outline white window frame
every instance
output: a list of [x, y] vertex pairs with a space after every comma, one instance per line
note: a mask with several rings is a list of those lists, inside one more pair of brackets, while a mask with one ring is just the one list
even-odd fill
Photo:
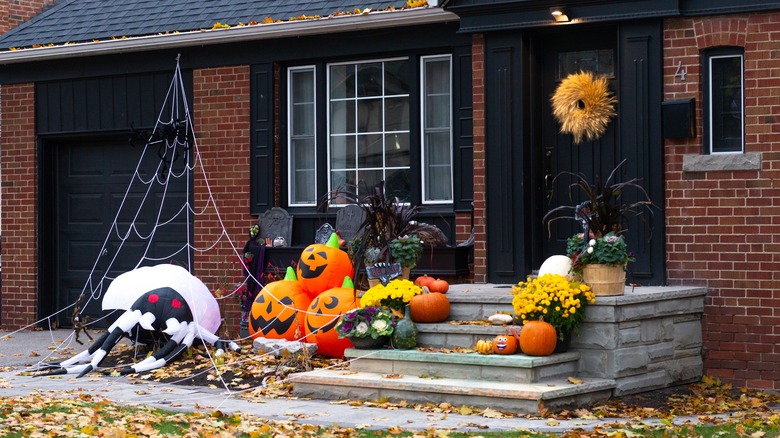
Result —
[[[287, 168], [288, 190], [288, 206], [300, 207], [317, 206], [317, 183], [318, 179], [317, 170], [317, 152], [318, 148], [317, 133], [317, 79], [317, 73], [316, 66], [312, 65], [290, 67], [287, 71], [287, 118], [288, 122], [287, 137]], [[293, 131], [292, 127], [294, 122], [293, 117], [293, 89], [292, 78], [295, 73], [305, 72], [310, 70], [313, 74], [312, 78], [314, 94], [313, 101], [314, 107], [313, 116], [314, 118], [313, 123], [314, 131], [312, 135], [314, 144], [314, 198], [313, 202], [294, 202], [294, 193], [295, 169], [293, 169]]]
[[[393, 57], [389, 58], [376, 58], [327, 63], [325, 67], [326, 73], [326, 93], [325, 102], [327, 106], [326, 115], [327, 132], [326, 137], [327, 145], [326, 150], [327, 158], [327, 187], [328, 193], [331, 193], [339, 187], [333, 187], [332, 176], [333, 170], [331, 166], [331, 140], [332, 136], [331, 127], [331, 112], [330, 108], [331, 104], [331, 69], [333, 66], [346, 65], [355, 65], [410, 60], [410, 57]], [[389, 170], [407, 168], [412, 174], [413, 172], [411, 161], [407, 167], [386, 167], [384, 152], [383, 154], [383, 166], [382, 164], [383, 176]], [[381, 133], [384, 140], [388, 134], [383, 126]], [[403, 96], [401, 95], [384, 95], [383, 93], [382, 98]], [[409, 100], [410, 108], [412, 104], [411, 93], [406, 95]], [[335, 207], [344, 206], [348, 204], [332, 204]], [[410, 119], [409, 134], [411, 134], [412, 122]], [[357, 196], [363, 196], [358, 191]], [[357, 110], [354, 117], [358, 117]], [[355, 189], [360, 190], [357, 186]], [[355, 123], [357, 127], [357, 119]], [[357, 171], [357, 164], [355, 168]]]
[[[454, 180], [453, 173], [454, 169], [453, 130], [453, 75], [452, 54], [443, 54], [437, 55], [421, 56], [420, 61], [419, 73], [420, 75], [420, 125], [421, 183], [421, 199], [423, 204], [431, 205], [440, 204], [453, 204], [454, 200]], [[431, 61], [440, 61], [442, 60], [448, 61], [449, 67], [449, 121], [448, 125], [449, 143], [449, 173], [450, 191], [448, 200], [434, 199], [427, 199], [426, 185], [427, 175], [426, 150], [428, 146], [426, 142], [426, 134], [429, 132], [426, 125], [426, 99], [425, 74], [426, 62]]]
[[[707, 74], [708, 88], [707, 90], [708, 96], [707, 120], [708, 124], [707, 153], [711, 155], [732, 154], [743, 154], [745, 151], [745, 99], [744, 95], [745, 89], [744, 53], [733, 53], [729, 54], [719, 54], [707, 55]], [[726, 58], [739, 58], [740, 62], [740, 85], [741, 91], [740, 95], [741, 99], [741, 118], [740, 122], [741, 136], [741, 148], [737, 151], [717, 151], [713, 150], [714, 142], [714, 119], [713, 108], [714, 82], [712, 77], [713, 69], [713, 60], [718, 59], [723, 59]]]

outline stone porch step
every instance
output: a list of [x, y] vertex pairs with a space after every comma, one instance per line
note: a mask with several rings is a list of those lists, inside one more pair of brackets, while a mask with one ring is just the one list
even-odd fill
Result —
[[447, 353], [410, 350], [379, 349], [375, 350], [347, 349], [344, 356], [350, 360], [350, 371], [384, 374], [403, 374], [433, 378], [474, 379], [485, 381], [500, 381], [518, 383], [532, 383], [555, 378], [566, 378], [577, 375], [580, 353], [570, 352], [543, 357], [536, 357], [519, 354], [507, 355], [468, 353]]
[[291, 375], [294, 396], [319, 399], [336, 400], [354, 399], [365, 400], [377, 400], [384, 399], [395, 403], [402, 402], [439, 404], [445, 402], [455, 406], [470, 406], [480, 408], [489, 408], [523, 414], [540, 414], [547, 410], [555, 410], [584, 406], [609, 399], [615, 384], [614, 380], [594, 378], [583, 379], [583, 384], [573, 384], [564, 378], [550, 379], [536, 383], [523, 383], [488, 381], [474, 378], [469, 379], [435, 378], [405, 374], [386, 374], [340, 370], [320, 370]]

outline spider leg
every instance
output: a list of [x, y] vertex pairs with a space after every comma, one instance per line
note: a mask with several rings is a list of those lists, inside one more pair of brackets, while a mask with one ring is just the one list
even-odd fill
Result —
[[73, 357], [64, 361], [56, 363], [55, 362], [42, 364], [39, 371], [52, 370], [49, 373], [37, 374], [34, 376], [46, 376], [64, 374], [68, 372], [66, 368], [76, 364], [89, 362], [95, 353], [109, 335], [109, 332], [106, 332], [100, 337], [86, 350], [85, 350]]
[[196, 335], [200, 338], [216, 347], [217, 351], [215, 352], [216, 356], [222, 355], [227, 348], [231, 349], [232, 351], [239, 352], [240, 348], [235, 342], [222, 339], [207, 330], [201, 326], [197, 325]]
[[166, 323], [168, 327], [163, 331], [168, 334], [173, 334], [172, 338], [162, 347], [156, 352], [139, 363], [123, 368], [119, 374], [123, 375], [146, 371], [158, 368], [166, 364], [190, 346], [181, 343], [188, 331], [188, 322], [182, 322], [180, 323], [174, 319], [169, 319]]
[[109, 353], [116, 343], [138, 323], [144, 315], [140, 310], [128, 310], [119, 317], [108, 329], [108, 334], [98, 349], [95, 351], [91, 361], [88, 365], [81, 367], [74, 367], [66, 369], [68, 374], [79, 373], [78, 378], [82, 377], [97, 367]]

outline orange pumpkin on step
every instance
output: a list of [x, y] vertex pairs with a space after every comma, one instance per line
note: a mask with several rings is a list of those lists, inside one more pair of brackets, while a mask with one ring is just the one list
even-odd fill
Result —
[[305, 311], [312, 300], [303, 290], [296, 278], [292, 267], [288, 267], [285, 278], [265, 285], [259, 292], [252, 305], [249, 316], [248, 327], [251, 338], [263, 337], [273, 339], [286, 339], [292, 341], [302, 338], [304, 334]]
[[450, 303], [448, 298], [444, 294], [431, 292], [426, 286], [422, 286], [422, 293], [412, 297], [409, 303], [412, 321], [422, 323], [435, 323], [444, 321], [449, 317], [450, 309]]
[[492, 348], [494, 353], [502, 355], [508, 355], [515, 354], [518, 349], [519, 339], [517, 333], [513, 327], [511, 335], [508, 330], [505, 334], [496, 336], [493, 341]]
[[312, 301], [308, 308], [305, 321], [306, 342], [316, 343], [318, 347], [318, 354], [336, 358], [343, 357], [345, 349], [354, 347], [349, 338], [340, 338], [335, 328], [342, 315], [348, 311], [359, 307], [360, 301], [356, 294], [352, 281], [349, 277], [344, 277], [342, 286], [338, 288], [332, 288], [317, 295]]
[[523, 325], [519, 335], [519, 342], [521, 351], [526, 355], [537, 356], [547, 356], [553, 353], [557, 343], [557, 333], [555, 328], [550, 324], [541, 320], [536, 321], [529, 321]]
[[321, 292], [333, 288], [337, 288], [342, 285], [345, 276], [353, 276], [353, 266], [348, 254], [338, 247], [338, 235], [333, 233], [326, 244], [312, 244], [305, 248], [301, 254], [296, 270], [297, 277], [305, 292], [309, 294], [312, 299]]

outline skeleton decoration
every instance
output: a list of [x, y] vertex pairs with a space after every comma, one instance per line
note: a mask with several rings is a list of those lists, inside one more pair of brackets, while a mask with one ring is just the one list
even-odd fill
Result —
[[219, 307], [215, 299], [206, 286], [184, 268], [169, 263], [150, 267], [142, 267], [119, 275], [110, 285], [102, 302], [103, 310], [126, 310], [90, 348], [63, 362], [46, 364], [49, 371], [41, 375], [76, 374], [81, 377], [98, 367], [114, 346], [123, 336], [145, 342], [164, 342], [156, 352], [142, 361], [119, 370], [122, 375], [151, 370], [164, 366], [192, 345], [196, 337], [215, 346], [217, 356], [223, 354], [226, 347], [234, 351], [241, 350], [236, 343], [221, 339], [215, 334], [221, 323]]

